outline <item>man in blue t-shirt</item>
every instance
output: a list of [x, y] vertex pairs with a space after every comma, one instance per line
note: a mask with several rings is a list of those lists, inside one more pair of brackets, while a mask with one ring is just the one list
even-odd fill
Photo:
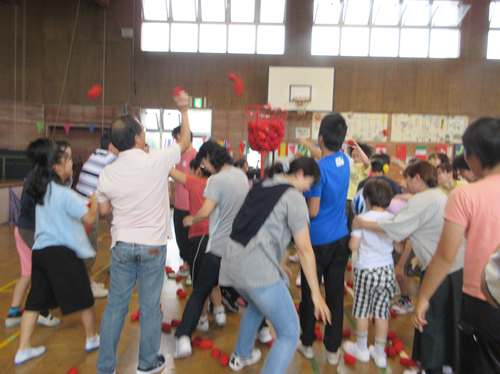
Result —
[[[339, 350], [342, 340], [343, 318], [343, 300], [344, 274], [349, 256], [347, 219], [345, 213], [345, 203], [349, 186], [350, 168], [348, 159], [341, 150], [342, 145], [345, 139], [347, 128], [344, 118], [339, 114], [334, 113], [323, 118], [319, 132], [318, 141], [323, 156], [318, 162], [321, 172], [321, 181], [310, 189], [305, 195], [309, 209], [311, 241], [315, 254], [319, 282], [324, 276], [325, 300], [332, 314], [332, 324], [325, 327], [324, 342], [327, 353], [327, 358], [330, 364], [337, 365], [339, 361]], [[298, 350], [310, 360], [313, 356], [312, 344], [316, 338], [314, 330], [315, 326], [314, 307], [309, 286], [305, 277], [302, 272], [302, 300], [300, 304], [300, 320], [302, 332], [298, 346]]]

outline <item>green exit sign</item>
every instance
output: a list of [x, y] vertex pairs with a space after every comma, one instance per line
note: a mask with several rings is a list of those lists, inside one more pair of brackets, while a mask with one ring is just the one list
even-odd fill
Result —
[[194, 107], [197, 108], [202, 108], [202, 98], [194, 98]]

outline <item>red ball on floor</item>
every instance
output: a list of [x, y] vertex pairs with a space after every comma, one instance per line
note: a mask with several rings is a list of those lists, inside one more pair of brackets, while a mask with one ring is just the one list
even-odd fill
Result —
[[356, 362], [356, 358], [353, 356], [347, 353], [345, 353], [344, 356], [344, 360], [347, 364], [354, 365]]
[[213, 344], [212, 340], [202, 340], [201, 342], [200, 340], [199, 347], [200, 349], [204, 350], [212, 348]]
[[172, 319], [171, 324], [174, 327], [178, 327], [180, 325], [181, 321], [181, 320], [176, 319]]
[[222, 354], [220, 359], [221, 365], [225, 367], [228, 366], [229, 362], [229, 355], [227, 353], [223, 353], [225, 354]]
[[171, 332], [171, 326], [172, 328], [171, 324], [170, 324], [163, 322], [162, 325], [162, 332]]
[[212, 357], [215, 359], [219, 359], [221, 355], [221, 351], [219, 349], [215, 348], [213, 348], [212, 351]]

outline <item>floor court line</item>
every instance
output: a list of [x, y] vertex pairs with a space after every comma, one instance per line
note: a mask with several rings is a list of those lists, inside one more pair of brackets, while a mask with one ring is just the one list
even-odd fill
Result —
[[7, 284], [0, 288], [0, 292], [3, 291], [9, 287], [13, 285], [18, 282], [19, 279], [16, 279], [11, 282]]
[[19, 336], [20, 332], [20, 330], [19, 330], [1, 343], [0, 344], [0, 350], [2, 349], [12, 341], [15, 340], [16, 337]]

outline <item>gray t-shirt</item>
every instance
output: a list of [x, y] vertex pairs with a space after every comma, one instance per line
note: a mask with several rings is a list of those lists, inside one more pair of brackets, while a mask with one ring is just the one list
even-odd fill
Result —
[[221, 257], [224, 255], [228, 239], [231, 232], [234, 219], [241, 207], [249, 190], [247, 177], [241, 170], [233, 167], [229, 169], [223, 170], [208, 179], [206, 188], [203, 196], [213, 201], [217, 204], [210, 216], [209, 231], [209, 239], [206, 252]]
[[[265, 222], [258, 232], [246, 246], [229, 239], [226, 252], [222, 259], [219, 280], [221, 285], [244, 289], [258, 288], [270, 286], [282, 279], [288, 284], [287, 274], [282, 270], [280, 265], [291, 237], [309, 224], [309, 214], [305, 199], [301, 193], [294, 188], [289, 188], [282, 196]], [[279, 175], [262, 183], [266, 187], [289, 183], [286, 179]]]
[[[422, 192], [415, 194], [397, 214], [393, 220], [382, 221], [378, 221], [380, 227], [394, 240], [400, 242], [409, 236], [415, 255], [425, 271], [436, 251], [441, 235], [444, 223], [444, 211], [447, 200], [447, 196], [439, 189], [435, 188], [430, 188]], [[451, 273], [463, 268], [464, 261], [465, 239], [463, 239], [460, 246], [456, 259], [449, 273]]]

